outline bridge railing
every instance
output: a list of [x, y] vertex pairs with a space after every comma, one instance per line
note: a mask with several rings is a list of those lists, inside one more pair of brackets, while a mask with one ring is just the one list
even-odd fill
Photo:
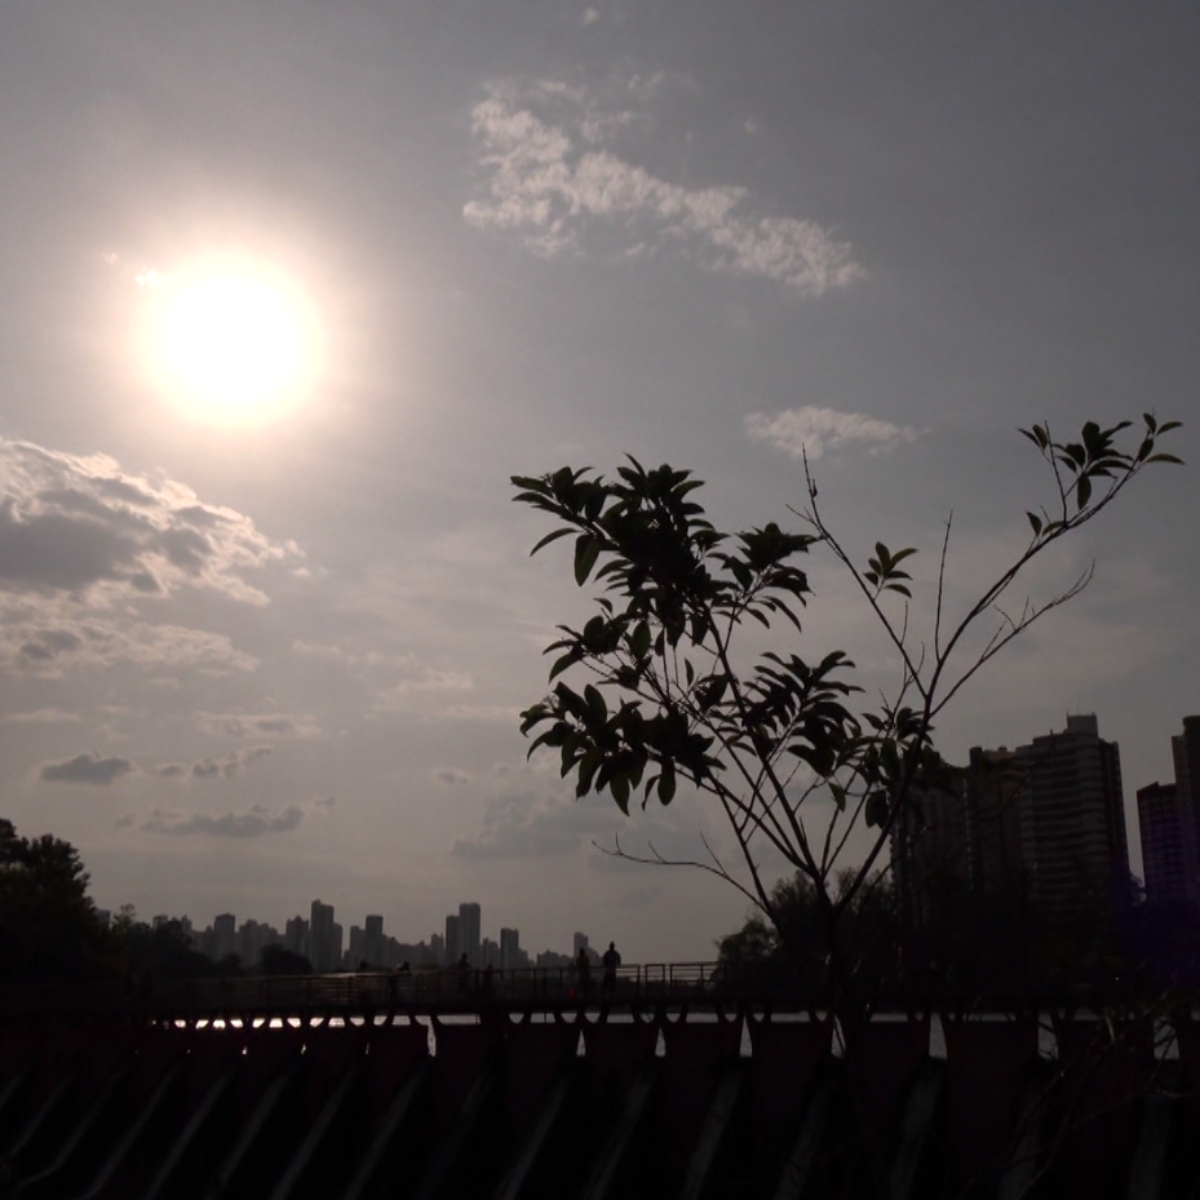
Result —
[[295, 976], [234, 976], [183, 980], [146, 976], [125, 982], [0, 987], [0, 1015], [55, 1015], [148, 1012], [193, 1017], [256, 1013], [278, 1015], [409, 1007], [474, 1010], [483, 1003], [548, 1006], [611, 1002], [616, 1004], [667, 1003], [713, 998], [721, 991], [720, 977], [714, 962], [632, 964], [619, 967], [611, 977], [601, 968], [592, 968], [582, 976], [575, 966], [520, 968], [504, 971], [469, 968], [421, 969], [411, 972], [364, 971]]

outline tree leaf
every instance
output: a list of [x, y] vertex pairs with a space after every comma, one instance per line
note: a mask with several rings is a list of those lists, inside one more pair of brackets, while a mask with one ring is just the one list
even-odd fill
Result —
[[586, 581], [597, 560], [601, 546], [599, 539], [589, 534], [583, 534], [577, 539], [575, 555], [574, 572], [577, 585], [582, 586]]

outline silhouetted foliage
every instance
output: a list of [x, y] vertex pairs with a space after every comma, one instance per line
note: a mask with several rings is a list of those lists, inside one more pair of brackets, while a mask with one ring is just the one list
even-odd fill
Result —
[[149, 975], [156, 979], [208, 978], [216, 973], [216, 966], [211, 959], [193, 948], [179, 921], [171, 920], [154, 927], [138, 921], [132, 906], [124, 906], [113, 924], [123, 939], [127, 969], [140, 977]]
[[[564, 625], [552, 646], [551, 693], [522, 713], [522, 731], [560, 755], [562, 775], [574, 775], [577, 796], [607, 791], [624, 814], [633, 799], [670, 805], [681, 786], [715, 800], [737, 847], [728, 858], [706, 838], [702, 859], [668, 859], [650, 845], [646, 854], [630, 854], [617, 842], [614, 853], [637, 861], [699, 867], [742, 891], [773, 929], [793, 969], [802, 976], [813, 969], [813, 932], [788, 914], [814, 914], [823, 985], [832, 1004], [859, 990], [854, 980], [879, 968], [878, 960], [857, 953], [861, 940], [843, 933], [877, 884], [890, 833], [915, 784], [936, 787], [946, 770], [933, 744], [934, 721], [964, 685], [1005, 646], [1047, 613], [1077, 596], [1091, 579], [1090, 569], [1046, 602], [1005, 610], [1000, 604], [1029, 563], [1104, 510], [1148, 464], [1180, 461], [1158, 450], [1158, 440], [1178, 425], [1145, 414], [1140, 439], [1123, 446], [1128, 421], [1106, 429], [1088, 421], [1076, 442], [1056, 443], [1045, 424], [1021, 431], [1046, 462], [1054, 490], [1051, 503], [1026, 514], [1031, 534], [1024, 550], [994, 576], [956, 619], [948, 611], [945, 590], [950, 521], [942, 545], [935, 594], [929, 601], [930, 637], [915, 644], [910, 629], [912, 548], [891, 549], [880, 541], [860, 566], [827, 524], [810, 474], [799, 533], [772, 524], [731, 535], [716, 529], [695, 496], [702, 482], [668, 464], [649, 471], [632, 458], [611, 478], [567, 466], [546, 476], [513, 476], [518, 501], [551, 515], [559, 525], [534, 545], [534, 552], [563, 537], [572, 538], [575, 582], [602, 584], [595, 612], [580, 628]], [[812, 589], [796, 557], [824, 549], [846, 570], [852, 589], [873, 613], [901, 664], [897, 683], [877, 705], [863, 705], [852, 659], [841, 649], [811, 660], [798, 652], [800, 613]], [[767, 628], [781, 618], [793, 637], [751, 660], [737, 643], [747, 618]], [[787, 863], [798, 882], [773, 889], [758, 866], [766, 854]], [[870, 831], [870, 849], [846, 875], [844, 859], [849, 837], [859, 827]], [[981, 650], [969, 649], [967, 634], [988, 617], [995, 623]], [[575, 667], [592, 676], [580, 687], [564, 678]], [[802, 887], [805, 904], [790, 906], [787, 888]]]
[[271, 944], [263, 947], [260, 958], [260, 968], [263, 975], [304, 975], [313, 974], [313, 968], [308, 958], [291, 950], [284, 946], [276, 944]]
[[75, 846], [48, 834], [33, 839], [19, 836], [10, 820], [0, 818], [0, 961], [5, 979], [11, 982], [30, 983], [74, 981], [116, 976], [120, 969], [119, 945], [100, 921], [87, 892], [89, 879]]

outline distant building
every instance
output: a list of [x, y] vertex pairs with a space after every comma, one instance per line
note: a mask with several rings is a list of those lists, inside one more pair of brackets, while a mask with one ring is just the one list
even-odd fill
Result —
[[309, 929], [309, 958], [314, 970], [320, 972], [335, 970], [341, 965], [341, 933], [335, 938], [334, 906], [323, 903], [317, 899], [312, 902]]
[[214, 919], [211, 957], [218, 962], [235, 953], [236, 923], [235, 915], [227, 913], [218, 915]]
[[1041, 736], [1016, 751], [1016, 763], [1024, 779], [1020, 798], [1021, 840], [1035, 905], [1049, 918], [1068, 918], [1099, 909], [1113, 915], [1129, 903], [1129, 864], [1125, 825], [1119, 747], [1099, 737], [1097, 718], [1090, 715], [1068, 716], [1066, 730]]
[[481, 907], [477, 902], [460, 903], [459, 916], [460, 953], [466, 951], [470, 964], [481, 967]]
[[1019, 899], [1027, 893], [1027, 876], [1021, 830], [1020, 803], [1026, 776], [1015, 754], [1004, 748], [986, 750], [976, 747], [970, 751], [970, 763], [965, 779], [968, 867], [973, 888], [978, 893]]
[[1175, 903], [1200, 904], [1200, 857], [1198, 853], [1195, 808], [1189, 796], [1176, 783], [1164, 785], [1157, 782], [1137, 791], [1137, 800], [1147, 901], [1152, 904]]
[[364, 941], [362, 956], [372, 967], [381, 967], [385, 965], [383, 919], [382, 915], [368, 915], [365, 920]]
[[971, 884], [965, 775], [953, 770], [946, 782], [936, 785], [912, 784], [889, 833], [892, 873], [904, 919], [910, 925], [923, 926], [943, 882], [954, 882], [968, 889]]
[[500, 952], [500, 969], [504, 971], [516, 969], [520, 964], [519, 930], [512, 928], [502, 927], [500, 931], [500, 940], [499, 944]]
[[284, 943], [287, 949], [298, 955], [305, 957], [309, 957], [309, 922], [298, 915], [286, 921]]
[[451, 965], [458, 962], [464, 949], [462, 942], [461, 920], [459, 916], [454, 914], [448, 914], [445, 921], [444, 964]]

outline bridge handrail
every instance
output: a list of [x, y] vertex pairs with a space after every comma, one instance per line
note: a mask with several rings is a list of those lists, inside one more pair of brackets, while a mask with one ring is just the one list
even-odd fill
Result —
[[175, 979], [144, 976], [141, 980], [0, 986], [0, 1014], [86, 1014], [150, 1009], [184, 1014], [299, 1011], [310, 1012], [335, 1009], [403, 1006], [476, 1005], [481, 999], [516, 1004], [570, 1003], [609, 999], [630, 1003], [680, 1000], [711, 995], [720, 980], [716, 964], [709, 962], [629, 964], [618, 967], [611, 983], [602, 967], [593, 967], [582, 980], [576, 966], [526, 967], [507, 970], [424, 968], [409, 972], [374, 970], [303, 975], [254, 975]]

